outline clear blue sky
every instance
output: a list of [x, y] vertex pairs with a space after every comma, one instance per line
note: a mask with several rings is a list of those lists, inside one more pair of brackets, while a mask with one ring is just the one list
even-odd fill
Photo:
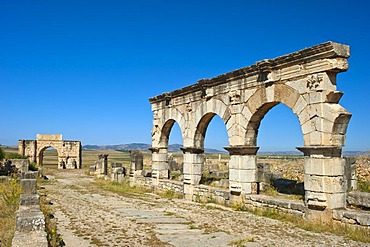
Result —
[[[35, 139], [37, 133], [61, 133], [65, 139], [81, 140], [83, 144], [116, 144], [136, 142], [151, 143], [152, 115], [148, 98], [167, 91], [171, 91], [197, 82], [200, 78], [210, 78], [229, 71], [253, 64], [257, 61], [286, 54], [330, 40], [351, 45], [350, 70], [338, 75], [337, 88], [345, 93], [340, 103], [353, 114], [348, 130], [345, 150], [370, 150], [369, 84], [370, 80], [369, 59], [370, 30], [369, 1], [318, 0], [314, 1], [221, 1], [217, 0], [207, 1], [141, 1], [78, 1], [66, 0], [60, 1], [0, 0], [0, 96], [1, 102], [0, 145], [16, 145], [18, 139]], [[282, 104], [270, 111], [263, 120], [259, 131], [258, 144], [262, 150], [293, 150], [304, 143], [297, 118]], [[220, 118], [215, 118], [210, 124], [206, 137], [206, 147], [219, 149], [227, 145], [226, 129]], [[183, 143], [176, 125], [170, 137], [170, 143]]]

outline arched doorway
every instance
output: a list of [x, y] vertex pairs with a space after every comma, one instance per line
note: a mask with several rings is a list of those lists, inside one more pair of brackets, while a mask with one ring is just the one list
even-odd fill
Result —
[[197, 127], [195, 138], [195, 146], [200, 148], [204, 150], [204, 163], [202, 169], [202, 176], [200, 182], [200, 184], [210, 185], [216, 187], [223, 187], [228, 188], [228, 184], [229, 170], [228, 171], [229, 155], [222, 148], [229, 145], [228, 140], [228, 135], [226, 130], [226, 126], [224, 122], [220, 116], [214, 113], [206, 113], [200, 121]]
[[58, 150], [51, 146], [50, 146], [42, 149], [39, 154], [39, 165], [48, 167], [57, 168], [59, 163], [59, 161], [58, 156], [59, 158]]
[[[296, 150], [296, 147], [303, 146], [303, 137], [298, 118], [291, 109], [282, 103], [279, 103], [268, 110], [261, 121], [258, 131], [257, 143], [260, 148], [257, 154], [257, 175], [260, 193], [275, 196], [281, 193], [286, 196], [291, 195], [295, 195], [290, 197], [295, 199], [299, 198], [303, 200], [304, 192], [304, 157], [302, 153]], [[302, 196], [297, 198], [297, 195]]]

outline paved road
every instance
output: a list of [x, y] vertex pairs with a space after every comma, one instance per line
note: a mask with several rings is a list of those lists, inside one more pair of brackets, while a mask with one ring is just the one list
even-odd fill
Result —
[[51, 202], [58, 222], [58, 230], [67, 246], [184, 246], [188, 247], [195, 246], [226, 246], [243, 244], [238, 246], [366, 246], [366, 244], [351, 241], [339, 236], [328, 234], [308, 232], [279, 221], [253, 215], [246, 212], [237, 212], [225, 207], [209, 204], [200, 204], [179, 199], [166, 199], [150, 193], [126, 197], [104, 190], [95, 184], [93, 178], [86, 176], [82, 170], [63, 170], [54, 172], [54, 176], [50, 176], [44, 191]]

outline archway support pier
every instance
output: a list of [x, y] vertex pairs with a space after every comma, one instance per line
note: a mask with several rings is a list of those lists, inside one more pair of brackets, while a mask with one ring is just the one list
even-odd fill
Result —
[[152, 153], [152, 177], [155, 179], [168, 179], [169, 177], [169, 169], [168, 158], [167, 147], [163, 147], [165, 148], [149, 148]]
[[230, 153], [229, 170], [229, 189], [232, 194], [237, 195], [241, 193], [248, 194], [255, 194], [258, 192], [257, 179], [257, 158], [256, 154], [259, 148], [260, 147], [252, 146], [240, 145], [242, 146], [233, 146], [223, 147]]
[[347, 186], [345, 174], [345, 159], [341, 157], [341, 147], [335, 146], [313, 146], [309, 147], [297, 147], [297, 149], [304, 153], [305, 158], [304, 167], [305, 203], [308, 208], [308, 212], [307, 217], [310, 217], [314, 219], [319, 218], [326, 218], [325, 213], [333, 210], [334, 209], [339, 209], [346, 208], [346, 194]]
[[194, 185], [199, 185], [202, 177], [205, 156], [204, 155], [204, 149], [197, 148], [193, 147], [182, 147], [181, 149], [183, 152], [183, 160], [184, 190], [185, 198], [187, 198], [192, 199], [193, 195], [193, 189]]

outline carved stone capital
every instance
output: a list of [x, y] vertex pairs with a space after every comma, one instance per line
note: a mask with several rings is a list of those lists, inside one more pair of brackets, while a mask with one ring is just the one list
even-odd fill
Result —
[[238, 146], [228, 146], [223, 148], [228, 151], [230, 155], [256, 155], [257, 151], [258, 151], [259, 147], [255, 146], [240, 145]]
[[341, 157], [342, 149], [342, 147], [338, 146], [306, 146], [302, 147], [296, 147], [299, 151], [303, 152], [304, 156], [317, 157]]
[[183, 152], [184, 153], [199, 154], [200, 154], [204, 153], [204, 149], [200, 148], [192, 147], [184, 147], [180, 148]]
[[166, 149], [168, 148], [166, 147], [150, 147], [152, 148], [147, 148], [153, 153], [160, 153], [161, 150]]

